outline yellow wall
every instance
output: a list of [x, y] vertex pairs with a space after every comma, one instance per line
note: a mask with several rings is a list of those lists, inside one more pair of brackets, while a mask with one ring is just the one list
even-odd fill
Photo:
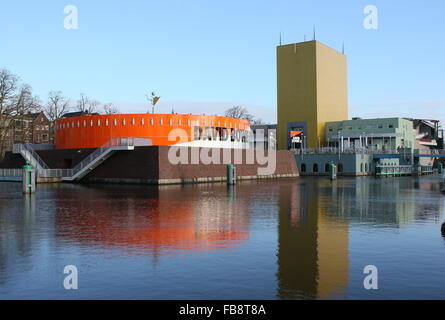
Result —
[[308, 127], [307, 138], [308, 147], [318, 147], [318, 137], [323, 146], [325, 134], [324, 127], [326, 121], [335, 121], [348, 119], [347, 78], [347, 67], [346, 56], [317, 41], [310, 41], [277, 47], [277, 105], [278, 137], [279, 149], [287, 149], [287, 122], [306, 122]]

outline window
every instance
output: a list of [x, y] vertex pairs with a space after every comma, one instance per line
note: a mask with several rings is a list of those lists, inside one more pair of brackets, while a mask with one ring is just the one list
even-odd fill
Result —
[[365, 172], [368, 172], [368, 163], [365, 163]]
[[388, 128], [389, 127], [390, 128], [394, 128], [394, 124], [389, 124]]
[[328, 164], [327, 162], [325, 165], [325, 172], [329, 172], [330, 166], [329, 162]]
[[47, 134], [43, 134], [42, 137], [42, 141], [48, 141], [48, 135]]
[[318, 173], [318, 165], [319, 164], [315, 163], [313, 165], [313, 171], [314, 173]]
[[187, 122], [188, 127], [189, 126], [191, 125], [191, 121], [189, 119]]
[[132, 121], [132, 125], [135, 125], [135, 119], [133, 117]]
[[83, 121], [83, 126], [86, 127], [86, 120]]
[[152, 125], [154, 125], [154, 120], [152, 118], [150, 121], [151, 126]]
[[77, 121], [77, 127], [80, 128], [80, 121]]
[[353, 126], [348, 126], [347, 128], [348, 130], [352, 130], [353, 128]]
[[306, 165], [304, 162], [301, 166], [301, 172], [306, 172]]
[[141, 121], [141, 125], [144, 125], [145, 123], [144, 119], [142, 117]]
[[178, 124], [180, 127], [181, 123], [181, 119], [178, 119]]
[[107, 127], [109, 123], [107, 118], [106, 120], [105, 123], [105, 124]]
[[117, 126], [117, 119], [114, 119], [114, 126]]
[[381, 129], [383, 128], [383, 124], [378, 124], [378, 128]]
[[126, 121], [125, 117], [122, 121], [122, 125], [125, 126], [126, 125]]
[[173, 121], [170, 117], [169, 124], [171, 127], [173, 125]]
[[97, 125], [99, 128], [101, 124], [99, 119], [98, 121], [97, 124]]
[[93, 127], [93, 120], [90, 120], [90, 126]]
[[340, 163], [338, 165], [338, 172], [341, 173], [343, 172], [343, 165], [344, 164]]
[[163, 125], [163, 119], [161, 117], [160, 121], [160, 125]]
[[364, 166], [362, 162], [360, 165], [360, 172], [364, 172]]
[[329, 132], [333, 132], [333, 128], [331, 127], [328, 128]]

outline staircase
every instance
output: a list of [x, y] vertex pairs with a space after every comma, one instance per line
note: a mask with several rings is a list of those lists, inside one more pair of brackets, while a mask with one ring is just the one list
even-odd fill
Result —
[[49, 169], [48, 165], [44, 162], [31, 146], [26, 144], [14, 144], [13, 147], [13, 153], [16, 154], [21, 154], [24, 159], [31, 165], [38, 170], [40, 170]]
[[71, 181], [80, 180], [102, 163], [117, 151], [126, 150], [134, 150], [135, 144], [143, 146], [151, 145], [151, 141], [147, 139], [119, 138], [113, 138], [101, 147], [97, 149], [88, 156], [72, 169], [50, 169], [48, 166], [32, 148], [30, 145], [16, 144], [13, 147], [13, 153], [20, 153], [26, 161], [27, 161], [36, 169], [38, 177], [43, 178], [59, 178], [63, 181]]
[[103, 146], [97, 149], [86, 158], [80, 162], [77, 166], [72, 169], [63, 170], [65, 174], [62, 173], [62, 181], [72, 181], [81, 179], [111, 156], [113, 154], [117, 151], [124, 150], [134, 150], [134, 140], [126, 138], [119, 138], [117, 139], [113, 139]]

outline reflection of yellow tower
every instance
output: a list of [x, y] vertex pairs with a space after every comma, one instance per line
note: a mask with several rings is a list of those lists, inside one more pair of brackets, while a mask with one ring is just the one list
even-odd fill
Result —
[[332, 298], [333, 294], [346, 288], [348, 284], [349, 262], [348, 255], [349, 237], [348, 226], [346, 222], [340, 223], [338, 220], [334, 222], [333, 220], [326, 216], [325, 210], [322, 206], [318, 206], [317, 241], [318, 265], [318, 277], [317, 298], [322, 299]]
[[293, 130], [304, 131], [308, 147], [316, 147], [325, 143], [325, 123], [329, 121], [338, 121], [348, 119], [347, 78], [347, 63], [345, 55], [317, 41], [310, 41], [277, 47], [277, 101], [278, 143], [280, 149], [288, 149], [290, 142], [289, 132]]
[[279, 284], [278, 295], [280, 299], [322, 299], [335, 298], [335, 294], [344, 290], [348, 284], [349, 266], [348, 249], [349, 241], [348, 226], [346, 222], [331, 219], [327, 216], [317, 190], [312, 184], [294, 184], [290, 186], [284, 186], [280, 191], [280, 202], [279, 239], [278, 260], [279, 270], [277, 275]]

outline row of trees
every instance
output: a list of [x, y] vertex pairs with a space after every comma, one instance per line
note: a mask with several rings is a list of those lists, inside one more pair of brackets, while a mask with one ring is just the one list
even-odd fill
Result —
[[98, 101], [90, 98], [86, 95], [82, 93], [77, 101], [72, 101], [65, 96], [61, 91], [50, 91], [46, 100], [42, 102], [37, 96], [33, 94], [31, 86], [20, 81], [18, 77], [6, 69], [0, 69], [0, 159], [6, 147], [10, 147], [11, 133], [20, 129], [23, 136], [28, 136], [32, 129], [25, 120], [28, 114], [43, 111], [51, 122], [61, 118], [65, 113], [73, 111], [81, 111], [91, 113], [102, 111], [106, 114], [114, 114], [119, 112], [118, 108], [112, 103], [102, 104]]
[[32, 93], [32, 89], [30, 85], [21, 83], [18, 77], [5, 69], [0, 69], [0, 115], [5, 116], [11, 116], [22, 115], [27, 113], [43, 111], [51, 121], [57, 120], [66, 113], [72, 111], [82, 111], [90, 113], [99, 112], [101, 107], [106, 114], [113, 114], [119, 112], [118, 108], [112, 103], [103, 104], [96, 100], [90, 98], [81, 92], [79, 99], [74, 102], [69, 99], [60, 91], [50, 91], [45, 103], [43, 102]]

